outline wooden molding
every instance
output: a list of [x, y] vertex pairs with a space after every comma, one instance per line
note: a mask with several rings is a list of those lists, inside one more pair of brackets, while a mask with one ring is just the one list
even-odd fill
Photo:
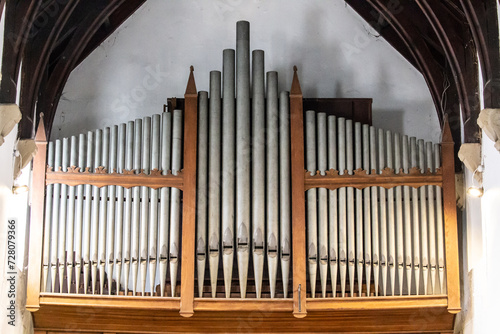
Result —
[[353, 174], [348, 174], [347, 170], [343, 174], [339, 174], [339, 171], [332, 169], [325, 172], [323, 176], [318, 170], [313, 176], [310, 171], [305, 171], [305, 191], [314, 188], [325, 188], [333, 190], [343, 187], [353, 187], [359, 189], [363, 189], [367, 187], [379, 186], [388, 189], [398, 186], [410, 186], [416, 188], [427, 185], [431, 185], [442, 186], [442, 171], [439, 167], [434, 174], [429, 170], [423, 173], [419, 168], [414, 167], [409, 169], [409, 173], [403, 173], [402, 169], [396, 174], [393, 169], [385, 168], [380, 175], [373, 170], [369, 174], [366, 170], [360, 169], [355, 170]]
[[52, 171], [52, 167], [47, 166], [46, 179], [45, 181], [46, 185], [54, 184], [58, 183], [73, 186], [87, 184], [99, 187], [114, 185], [129, 188], [139, 186], [149, 187], [155, 189], [166, 187], [174, 187], [183, 190], [184, 184], [183, 170], [179, 171], [176, 176], [167, 171], [165, 175], [159, 170], [152, 170], [150, 174], [146, 174], [142, 169], [137, 175], [135, 170], [123, 170], [123, 173], [116, 173], [116, 170], [110, 174], [104, 167], [100, 167], [92, 174], [87, 167], [82, 173], [80, 168], [73, 166], [69, 167], [67, 172], [63, 172], [60, 167], [58, 171]]

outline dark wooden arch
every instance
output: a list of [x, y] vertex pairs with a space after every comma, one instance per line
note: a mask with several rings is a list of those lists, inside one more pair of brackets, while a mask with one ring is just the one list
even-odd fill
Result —
[[[425, 0], [345, 0], [348, 4], [385, 38], [396, 50], [421, 72], [428, 85], [441, 124], [446, 113], [449, 117], [455, 143], [462, 142], [461, 131], [463, 127], [465, 142], [475, 142], [480, 138], [476, 121], [479, 110], [479, 84], [477, 68], [480, 62], [484, 81], [484, 93], [485, 107], [500, 108], [500, 58], [497, 7], [497, 0], [445, 0], [441, 1]], [[19, 137], [31, 138], [37, 121], [34, 116], [42, 112], [46, 115], [45, 120], [47, 129], [51, 128], [61, 93], [71, 71], [143, 4], [146, 0], [118, 0], [96, 1], [68, 0], [39, 0], [35, 1], [3, 0], [0, 4], [6, 3], [5, 11], [1, 13], [6, 19], [0, 102], [13, 103], [16, 98], [17, 79], [22, 61], [24, 78], [29, 79], [21, 88], [21, 107], [24, 118], [19, 129]], [[50, 12], [50, 19], [42, 24], [36, 20], [54, 6], [60, 10]], [[33, 38], [34, 29], [38, 29], [37, 38]]]

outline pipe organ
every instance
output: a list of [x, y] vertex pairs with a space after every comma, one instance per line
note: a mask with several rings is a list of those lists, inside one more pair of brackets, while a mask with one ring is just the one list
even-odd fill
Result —
[[[364, 332], [392, 331], [419, 332], [417, 325], [409, 321], [414, 310], [434, 310], [434, 320], [429, 323], [430, 331], [446, 332], [459, 308], [456, 222], [454, 195], [453, 145], [446, 122], [441, 144], [427, 142], [337, 114], [335, 110], [303, 110], [302, 95], [296, 68], [290, 92], [279, 90], [277, 71], [265, 71], [264, 50], [250, 51], [250, 23], [237, 22], [236, 49], [225, 49], [222, 55], [222, 71], [210, 71], [209, 91], [196, 91], [192, 67], [183, 107], [129, 122], [47, 142], [42, 125], [36, 137], [41, 149], [34, 166], [34, 199], [39, 205], [32, 210], [32, 219], [28, 307], [35, 312], [35, 327], [50, 329], [56, 325], [45, 319], [48, 314], [73, 306], [93, 304], [112, 318], [112, 308], [148, 313], [169, 312], [169, 320], [153, 320], [150, 333], [180, 326], [190, 332], [189, 325], [171, 315], [176, 312], [187, 318], [195, 314], [193, 324], [212, 324], [211, 332], [235, 331], [244, 313], [258, 311], [262, 320], [271, 315], [270, 325], [290, 322], [292, 331], [301, 331], [315, 319], [323, 319], [330, 329]], [[362, 325], [339, 319], [358, 309], [365, 318]], [[101, 320], [86, 329], [100, 332], [114, 330]], [[405, 309], [384, 323], [377, 315]], [[268, 323], [249, 331], [273, 331]], [[214, 319], [225, 319], [223, 324], [206, 320], [215, 314]]]

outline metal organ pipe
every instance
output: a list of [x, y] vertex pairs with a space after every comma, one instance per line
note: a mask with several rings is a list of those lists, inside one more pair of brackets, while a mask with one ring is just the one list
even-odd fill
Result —
[[[436, 254], [436, 228], [435, 209], [434, 190], [434, 186], [426, 186], [427, 190], [428, 214], [428, 227], [429, 239], [429, 258], [431, 285], [431, 294], [435, 294], [436, 282], [436, 271], [437, 267]], [[427, 141], [426, 146], [426, 166], [428, 171], [434, 172], [435, 169], [434, 164], [433, 143]]]
[[[311, 298], [315, 297], [316, 280], [317, 270], [317, 188], [306, 190], [307, 208], [307, 252], [309, 276], [311, 291]], [[315, 174], [317, 169], [316, 164], [316, 111], [310, 110], [306, 112], [306, 145], [305, 149], [306, 153], [306, 170], [311, 172], [311, 176]]]
[[[408, 296], [411, 294], [412, 274], [412, 239], [411, 212], [411, 208], [410, 187], [406, 186], [403, 186], [403, 191], [404, 197], [403, 201], [404, 207], [404, 262], [406, 270], [407, 292]], [[404, 135], [402, 145], [402, 157], [403, 173], [408, 174], [409, 172], [409, 149], [408, 136]]]
[[[76, 293], [79, 293], [80, 283], [80, 277], [82, 262], [82, 232], [84, 212], [84, 186], [80, 184], [77, 188], [76, 202], [75, 223], [74, 232], [75, 230], [75, 283]], [[86, 155], [86, 136], [80, 133], [78, 143], [78, 166], [83, 169], [85, 165]]]
[[[347, 223], [346, 200], [346, 187], [338, 189], [338, 229], [339, 237], [338, 235], [339, 243], [339, 265], [341, 289], [341, 296], [345, 298], [345, 284], [347, 269]], [[341, 175], [345, 174], [346, 168], [346, 120], [343, 118], [338, 118], [338, 166], [339, 174]]]
[[[46, 187], [45, 218], [44, 230], [43, 255], [43, 276], [42, 287], [41, 291], [44, 292], [48, 291], [47, 286], [49, 275], [49, 267], [51, 263], [50, 253], [51, 247], [49, 235], [51, 236], [52, 214], [53, 199], [53, 195], [54, 185], [51, 184]], [[47, 166], [54, 166], [54, 142], [48, 142], [47, 159]], [[49, 291], [54, 292], [53, 289]]]
[[[169, 251], [170, 216], [170, 197], [171, 189], [167, 187], [163, 187], [160, 191], [160, 219], [158, 256], [159, 264], [160, 286], [160, 295], [165, 297], [165, 285], [167, 274]], [[172, 153], [172, 113], [168, 112], [163, 112], [161, 122], [162, 129], [161, 132], [161, 167], [163, 175], [167, 175], [171, 171]]]
[[[55, 285], [57, 272], [58, 250], [58, 240], [60, 212], [60, 206], [61, 184], [55, 184], [53, 190], [53, 198], [51, 232], [51, 238], [53, 242], [51, 244], [51, 270], [52, 288], [51, 292], [55, 292]], [[62, 148], [62, 144], [61, 140], [56, 140], [55, 144], [54, 165], [54, 171], [58, 171], [61, 166], [62, 160], [61, 154]]]
[[[149, 273], [151, 293], [153, 294], [156, 280], [156, 272], [158, 260], [157, 243], [158, 245], [158, 214], [159, 194], [159, 190], [155, 189], [151, 189], [150, 192], [149, 223], [148, 230], [149, 230], [148, 245], [149, 252], [145, 254], [148, 255]], [[161, 121], [161, 116], [157, 114], [152, 116], [151, 148], [151, 170], [160, 171], [160, 143], [161, 133], [160, 129]]]
[[[394, 188], [392, 188], [387, 190], [387, 200], [388, 206], [387, 205], [388, 216], [388, 264], [390, 276], [390, 282], [391, 296], [395, 295], [396, 262], [396, 236], [395, 221], [394, 198]], [[387, 168], [392, 169], [394, 168], [393, 155], [393, 136], [390, 131], [386, 131], [386, 150], [387, 154], [386, 158], [387, 164]]]
[[223, 87], [222, 126], [222, 215], [222, 247], [225, 290], [226, 297], [230, 297], [233, 267], [234, 251], [234, 235], [235, 229], [234, 224], [235, 180], [234, 176], [235, 168], [235, 68], [235, 50], [231, 49], [227, 49], [223, 51]]
[[[139, 264], [139, 258], [140, 224], [141, 220], [140, 209], [140, 187], [133, 187], [132, 198], [133, 203], [132, 210], [131, 239], [131, 255], [132, 273], [133, 295], [136, 296], [137, 283]], [[136, 119], [134, 127], [135, 132], [134, 135], [134, 150], [133, 167], [136, 173], [139, 173], [141, 168], [141, 158], [142, 138], [143, 140], [142, 131], [143, 127], [142, 123], [142, 119]]]
[[266, 219], [267, 243], [267, 260], [269, 276], [271, 299], [275, 296], [276, 281], [278, 265], [278, 247], [279, 211], [279, 154], [278, 117], [278, 72], [267, 72], [267, 148], [266, 171], [266, 180], [267, 185], [266, 189], [267, 209]]
[[[367, 296], [370, 296], [371, 282], [372, 256], [372, 244], [371, 207], [371, 189], [366, 187], [363, 191], [363, 202], [364, 206], [363, 208], [364, 230], [364, 258], [367, 292]], [[363, 142], [363, 169], [366, 171], [370, 171], [370, 125], [364, 124], [362, 128]]]
[[[336, 296], [338, 265], [338, 229], [337, 190], [329, 190], [328, 193], [329, 217], [329, 253], [330, 269], [332, 292], [333, 297], [337, 297]], [[336, 116], [328, 116], [328, 169], [337, 169], [337, 120]]]
[[[327, 190], [326, 188], [320, 188], [317, 190], [318, 202], [318, 242], [319, 266], [322, 297], [326, 297], [327, 280], [328, 272], [328, 213]], [[327, 168], [327, 117], [325, 113], [317, 113], [317, 168], [321, 175], [325, 175]]]
[[218, 71], [210, 71], [210, 90], [209, 113], [209, 169], [208, 192], [208, 225], [210, 277], [212, 292], [212, 297], [216, 296], [217, 279], [219, 262], [220, 246], [220, 187], [221, 177], [220, 173], [221, 167], [221, 100], [221, 73]]
[[[428, 231], [427, 214], [426, 195], [426, 191], [425, 187], [419, 187], [420, 202], [420, 220], [421, 234], [420, 232], [421, 240], [421, 258], [423, 277], [423, 282], [424, 294], [428, 294], [428, 287], [429, 263]], [[418, 147], [419, 163], [419, 167], [422, 173], [426, 172], [425, 171], [425, 146], [424, 141], [420, 139], [417, 142]]]
[[[116, 294], [118, 295], [120, 289], [122, 269], [123, 247], [123, 229], [125, 221], [124, 208], [124, 188], [120, 186], [116, 186], [117, 190], [116, 223], [114, 249], [114, 262], [116, 273]], [[126, 132], [126, 124], [122, 123], [119, 127], [118, 136], [118, 143], [117, 172], [122, 174], [125, 167]], [[112, 258], [109, 259], [111, 265]]]
[[266, 139], [265, 134], [266, 124], [265, 101], [265, 86], [264, 53], [261, 49], [252, 51], [252, 156], [252, 258], [253, 262], [256, 294], [257, 299], [261, 297], [262, 281], [264, 269], [264, 265], [266, 218]]
[[247, 278], [249, 257], [250, 191], [250, 121], [250, 56], [249, 23], [245, 21], [237, 21], [236, 56], [236, 225], [238, 270], [239, 274], [240, 294], [243, 299], [246, 295]]
[[[130, 273], [131, 253], [132, 217], [132, 189], [130, 188], [125, 190], [125, 199], [124, 226], [124, 234], [123, 241], [124, 245], [123, 250], [124, 284], [125, 291], [125, 295], [128, 295]], [[135, 125], [133, 121], [127, 122], [126, 149], [126, 156], [125, 169], [132, 172], [134, 159], [134, 147]]]
[[[412, 187], [412, 201], [413, 241], [413, 275], [415, 278], [415, 292], [418, 296], [420, 292], [420, 244], [419, 209], [419, 204], [418, 189]], [[418, 153], [417, 146], [417, 142], [415, 137], [410, 137], [410, 154], [411, 164], [410, 162], [412, 168], [418, 168], [418, 158], [417, 160]]]
[[[348, 257], [349, 279], [351, 296], [354, 296], [355, 268], [355, 227], [354, 194], [354, 189], [351, 187], [347, 187], [347, 235]], [[353, 124], [352, 120], [346, 120], [346, 157], [348, 174], [353, 174], [354, 162]]]
[[[171, 188], [170, 230], [169, 256], [170, 268], [171, 290], [172, 297], [175, 297], [175, 292], [177, 280], [177, 276], [179, 253], [180, 219], [181, 214], [180, 201], [181, 191], [177, 188]], [[172, 174], [177, 175], [182, 167], [182, 162], [183, 120], [183, 114], [182, 110], [174, 110], [173, 114], [172, 137]]]
[[[356, 231], [356, 266], [358, 285], [358, 296], [362, 295], [363, 268], [364, 264], [363, 243], [363, 191], [359, 189], [355, 189], [355, 211], [356, 225], [355, 224]], [[354, 131], [355, 165], [355, 169], [361, 169], [363, 166], [363, 154], [366, 150], [366, 147], [362, 146], [362, 129], [360, 123], [356, 121]]]
[[[109, 186], [109, 202], [108, 207], [107, 228], [106, 237], [107, 235], [106, 246], [106, 254], [104, 260], [107, 264], [108, 272], [107, 278], [108, 286], [108, 295], [111, 295], [114, 269], [115, 230], [116, 226], [114, 225], [121, 225], [122, 219], [114, 221], [117, 215], [121, 216], [121, 212], [116, 211], [117, 200], [116, 195], [118, 186]], [[114, 126], [110, 128], [109, 159], [109, 165], [108, 172], [112, 173], [117, 171], [118, 126]]]
[[196, 248], [197, 270], [198, 291], [199, 297], [203, 297], [203, 289], [205, 273], [206, 254], [207, 222], [207, 217], [208, 209], [207, 205], [208, 189], [208, 92], [204, 91], [199, 91], [199, 98], [198, 125], [198, 155], [197, 178], [197, 200], [196, 223], [196, 231], [197, 235]]
[[[396, 211], [395, 215], [396, 221], [396, 250], [397, 248], [396, 258], [398, 281], [399, 294], [402, 295], [403, 291], [404, 259], [404, 253], [403, 220], [402, 193], [402, 186], [397, 186], [399, 187], [395, 187], [396, 199]], [[395, 173], [398, 174], [401, 172], [401, 139], [399, 133], [395, 133], [394, 136], [394, 163]]]
[[[100, 275], [99, 279], [100, 287], [99, 291], [101, 295], [103, 294], [105, 279], [106, 256], [107, 224], [108, 198], [108, 186], [100, 187], [100, 204], [99, 209], [98, 238], [98, 246], [97, 250], [98, 262], [97, 261]], [[109, 143], [110, 130], [109, 128], [105, 128], [102, 135], [102, 155], [100, 167], [108, 170], [109, 164]]]
[[280, 93], [279, 106], [279, 141], [280, 171], [280, 227], [281, 265], [283, 288], [284, 298], [287, 298], [290, 267], [291, 255], [291, 207], [290, 168], [290, 126], [289, 93], [284, 91]]
[[[139, 260], [141, 277], [141, 290], [143, 297], [145, 293], [147, 274], [148, 248], [147, 243], [148, 239], [149, 201], [149, 195], [150, 189], [147, 187], [141, 187], [141, 198], [140, 221], [140, 230], [139, 234], [140, 242]], [[144, 117], [143, 122], [143, 132], [142, 147], [141, 173], [149, 174], [150, 171], [151, 147], [150, 137], [151, 133], [151, 117]]]
[[[67, 281], [66, 279], [67, 292], [70, 293], [71, 289], [71, 285], [73, 276], [74, 262], [73, 254], [74, 246], [74, 242], [75, 204], [76, 186], [70, 186], [68, 196], [68, 204], [66, 226], [66, 261], [64, 267], [66, 267], [67, 273]], [[78, 140], [76, 136], [72, 136], [70, 139], [70, 150], [69, 165], [66, 167], [74, 167], [78, 166], [78, 154], [77, 152]]]
[[[388, 249], [387, 234], [387, 201], [386, 197], [387, 193], [386, 189], [379, 187], [379, 196], [380, 230], [380, 258], [379, 256], [382, 281], [382, 292], [383, 296], [387, 296], [387, 287], [388, 265], [388, 257], [387, 253]], [[378, 133], [378, 155], [379, 163], [377, 171], [380, 174], [386, 165], [385, 156], [385, 135], [383, 130], [379, 128]]]

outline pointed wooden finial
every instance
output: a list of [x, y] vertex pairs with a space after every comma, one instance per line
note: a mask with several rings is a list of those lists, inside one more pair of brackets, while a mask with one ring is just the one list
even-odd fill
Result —
[[448, 118], [448, 114], [445, 113], [444, 116], [444, 121], [441, 139], [441, 143], [454, 143]]
[[39, 124], [35, 135], [35, 142], [47, 142], [46, 133], [44, 122], [44, 115], [45, 114], [41, 113], [40, 114]]
[[191, 64], [190, 69], [190, 73], [186, 89], [185, 94], [186, 95], [197, 95], [196, 84], [195, 85], [194, 72], [194, 68]]
[[294, 66], [293, 68], [294, 72], [291, 89], [290, 91], [290, 95], [302, 95], [302, 93], [299, 80], [298, 77], [297, 70], [297, 66]]

